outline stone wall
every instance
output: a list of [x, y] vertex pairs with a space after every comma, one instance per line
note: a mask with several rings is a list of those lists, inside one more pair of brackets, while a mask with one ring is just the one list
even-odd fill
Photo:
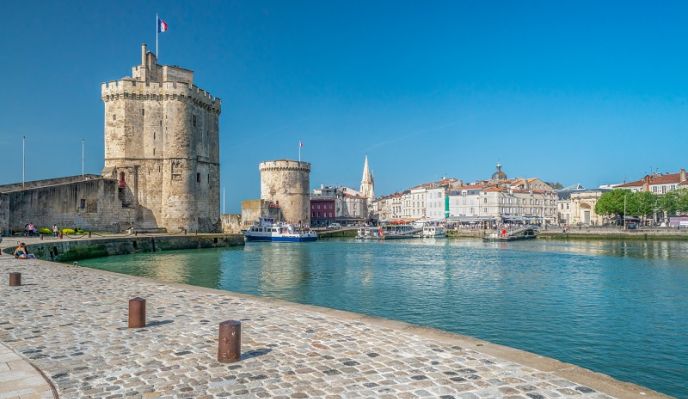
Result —
[[259, 166], [261, 177], [261, 199], [272, 202], [280, 207], [284, 220], [288, 223], [310, 225], [310, 194], [310, 163], [290, 160], [264, 161]]
[[221, 217], [222, 225], [222, 229], [223, 233], [228, 234], [240, 234], [242, 227], [242, 219], [240, 214], [222, 214]]
[[[101, 239], [63, 240], [48, 241], [37, 244], [30, 244], [27, 249], [39, 259], [69, 262], [89, 258], [127, 254], [143, 252], [151, 252], [169, 250], [192, 249], [221, 247], [240, 246], [244, 245], [243, 235], [218, 234], [216, 235], [206, 235], [127, 237]], [[13, 253], [14, 248], [10, 246], [3, 251], [8, 254]]]
[[9, 235], [9, 195], [5, 194], [0, 194], [0, 236], [5, 235]]
[[44, 187], [52, 185], [58, 185], [68, 183], [99, 179], [102, 177], [98, 175], [88, 174], [84, 175], [72, 176], [30, 181], [23, 183], [16, 183], [0, 185], [0, 193], [22, 190], [39, 187]]
[[98, 231], [119, 231], [132, 225], [134, 220], [134, 209], [123, 208], [119, 197], [117, 181], [108, 179], [99, 178], [90, 180], [34, 188], [21, 191], [15, 191], [5, 194], [8, 199], [9, 215], [8, 228], [16, 232], [23, 231], [26, 223], [33, 223], [38, 227], [49, 227], [56, 223], [59, 227], [80, 228]]

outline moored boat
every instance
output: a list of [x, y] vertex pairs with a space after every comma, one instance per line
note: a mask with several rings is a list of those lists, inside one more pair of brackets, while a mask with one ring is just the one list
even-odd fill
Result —
[[537, 234], [538, 230], [534, 227], [525, 227], [517, 230], [509, 231], [506, 229], [502, 229], [492, 233], [483, 238], [484, 241], [510, 241], [532, 239], [537, 238]]
[[244, 234], [245, 240], [250, 241], [279, 242], [304, 242], [315, 241], [318, 237], [316, 232], [306, 228], [302, 228], [289, 224], [280, 222], [276, 222], [272, 219], [266, 218], [262, 218], [248, 229]]
[[422, 228], [421, 237], [426, 238], [443, 238], [447, 236], [446, 230], [443, 226], [435, 225], [427, 225]]
[[375, 239], [377, 240], [390, 239], [418, 238], [423, 229], [408, 225], [382, 225], [384, 226], [370, 227], [363, 227], [358, 230], [356, 238], [359, 239]]

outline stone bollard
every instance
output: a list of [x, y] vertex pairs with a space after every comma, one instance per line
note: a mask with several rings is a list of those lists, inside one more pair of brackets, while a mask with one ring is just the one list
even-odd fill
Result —
[[21, 286], [21, 273], [17, 272], [13, 272], [9, 273], [9, 286]]
[[138, 297], [129, 300], [129, 307], [128, 328], [140, 328], [145, 327], [146, 322], [145, 307], [145, 299]]
[[44, 240], [44, 236], [41, 232], [40, 236], [40, 240]]
[[229, 320], [221, 323], [220, 322], [219, 329], [218, 361], [222, 363], [230, 363], [239, 361], [241, 354], [241, 321]]
[[88, 238], [91, 238], [92, 234], [92, 233], [90, 230], [88, 233]]

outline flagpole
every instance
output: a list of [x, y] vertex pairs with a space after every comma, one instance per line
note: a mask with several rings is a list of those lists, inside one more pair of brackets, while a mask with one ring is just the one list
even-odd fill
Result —
[[84, 178], [85, 172], [85, 167], [84, 169], [85, 161], [85, 148], [84, 143], [85, 145], [85, 139], [81, 139], [81, 174], [82, 178]]
[[158, 26], [159, 22], [159, 18], [157, 12], [156, 15], [156, 24], [155, 22], [156, 28], [155, 27], [156, 37], [156, 58], [159, 59], [158, 46], [158, 40], [159, 28]]
[[22, 188], [24, 188], [25, 184], [25, 144], [26, 136], [23, 136], [22, 139]]
[[298, 161], [301, 162], [301, 141], [299, 141], [298, 146]]

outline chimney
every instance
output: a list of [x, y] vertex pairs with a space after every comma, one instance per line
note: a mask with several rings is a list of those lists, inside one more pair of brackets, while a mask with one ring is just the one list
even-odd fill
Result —
[[679, 179], [681, 183], [685, 182], [686, 180], [686, 172], [684, 168], [681, 168], [680, 171], [680, 179]]
[[141, 65], [144, 65], [142, 66], [147, 67], [147, 46], [144, 42], [141, 46]]

